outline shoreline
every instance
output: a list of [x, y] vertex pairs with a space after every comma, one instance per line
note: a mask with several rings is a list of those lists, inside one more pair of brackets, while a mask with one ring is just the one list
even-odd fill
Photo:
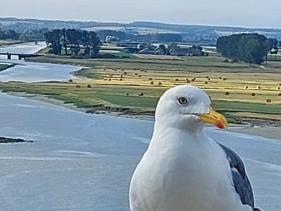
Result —
[[232, 133], [248, 134], [249, 135], [259, 136], [264, 138], [268, 138], [272, 139], [281, 140], [281, 127], [265, 126], [245, 126], [239, 125], [239, 127], [236, 127], [238, 126], [228, 128], [227, 131], [231, 132]]
[[[24, 93], [18, 92], [1, 92], [7, 94], [19, 97], [23, 97], [42, 102], [44, 102], [63, 107], [67, 109], [73, 110], [79, 112], [94, 114], [99, 115], [104, 115], [117, 117], [130, 118], [153, 121], [154, 120], [154, 116], [150, 115], [137, 115], [123, 114], [120, 112], [101, 111], [91, 112], [85, 108], [79, 108], [72, 104], [65, 104], [63, 101], [55, 99], [45, 96], [41, 95]], [[248, 124], [230, 124], [230, 126], [226, 131], [233, 133], [239, 133], [257, 136], [268, 138], [272, 139], [281, 140], [281, 127], [268, 125], [259, 126], [255, 126], [249, 123], [244, 122]]]

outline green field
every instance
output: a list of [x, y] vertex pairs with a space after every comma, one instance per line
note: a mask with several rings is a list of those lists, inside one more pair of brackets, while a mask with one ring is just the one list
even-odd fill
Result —
[[235, 63], [225, 62], [223, 58], [214, 56], [206, 57], [183, 57], [174, 59], [168, 58], [138, 58], [137, 55], [133, 58], [119, 59], [75, 59], [68, 57], [47, 55], [30, 59], [33, 61], [74, 64], [86, 67], [76, 73], [76, 78], [71, 81], [55, 83], [21, 83], [13, 82], [0, 84], [0, 88], [5, 91], [25, 92], [27, 93], [45, 95], [79, 107], [85, 108], [88, 112], [107, 111], [115, 111], [125, 114], [153, 114], [157, 102], [162, 93], [169, 88], [181, 84], [190, 84], [198, 86], [202, 88], [210, 95], [217, 110], [221, 111], [227, 115], [231, 121], [240, 121], [246, 119], [260, 119], [281, 120], [281, 63], [275, 62], [269, 62], [263, 66], [251, 65], [243, 63]]

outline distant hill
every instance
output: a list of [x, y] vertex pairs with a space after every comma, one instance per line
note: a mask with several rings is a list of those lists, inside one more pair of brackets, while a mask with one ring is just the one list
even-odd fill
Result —
[[64, 21], [28, 19], [8, 18], [0, 18], [0, 29], [9, 29], [14, 30], [19, 32], [23, 32], [29, 30], [36, 30], [46, 28], [50, 29], [61, 28], [70, 28], [92, 30], [96, 31], [106, 29], [119, 30], [123, 31], [127, 33], [136, 34], [170, 33], [177, 33], [182, 35], [184, 41], [189, 42], [205, 44], [214, 44], [216, 40], [219, 36], [225, 35], [229, 35], [235, 33], [259, 33], [264, 35], [269, 38], [273, 38], [281, 40], [281, 29], [257, 28], [230, 27], [222, 26], [214, 26], [192, 25], [168, 24], [164, 23], [152, 22], [141, 22], [141, 21], [129, 23], [105, 22], [100, 22], [90, 21], [86, 22], [80, 21]]

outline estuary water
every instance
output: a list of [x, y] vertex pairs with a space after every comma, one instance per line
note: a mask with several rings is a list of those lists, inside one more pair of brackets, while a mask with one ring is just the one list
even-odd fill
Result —
[[[135, 119], [131, 118], [113, 117], [102, 115], [93, 115], [71, 110], [55, 105], [30, 99], [8, 95], [0, 92], [0, 136], [16, 138], [22, 138], [33, 141], [35, 143], [15, 144], [0, 144], [0, 210], [13, 211], [128, 211], [128, 191], [130, 179], [135, 167], [148, 145], [152, 133], [153, 121]], [[255, 136], [225, 132], [211, 128], [207, 128], [207, 133], [214, 139], [230, 147], [240, 154], [244, 160], [255, 191], [256, 205], [268, 211], [281, 210], [281, 140], [268, 139]], [[71, 66], [28, 63], [18, 65], [16, 70], [12, 68], [2, 72], [2, 77], [9, 74], [9, 80], [21, 80], [13, 77], [10, 72], [21, 72], [25, 74], [25, 81], [35, 81], [48, 80], [54, 76], [54, 70], [64, 69], [62, 80], [67, 79], [75, 67]], [[27, 73], [30, 67], [44, 65], [43, 70], [39, 68], [34, 71], [44, 72], [44, 76], [34, 79], [34, 72]], [[0, 76], [0, 81], [5, 79]]]

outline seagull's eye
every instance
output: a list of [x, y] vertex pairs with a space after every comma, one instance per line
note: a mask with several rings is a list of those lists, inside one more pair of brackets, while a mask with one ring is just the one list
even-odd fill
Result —
[[179, 99], [178, 97], [178, 102], [182, 105], [187, 105], [188, 103], [187, 99], [184, 97], [180, 97]]

